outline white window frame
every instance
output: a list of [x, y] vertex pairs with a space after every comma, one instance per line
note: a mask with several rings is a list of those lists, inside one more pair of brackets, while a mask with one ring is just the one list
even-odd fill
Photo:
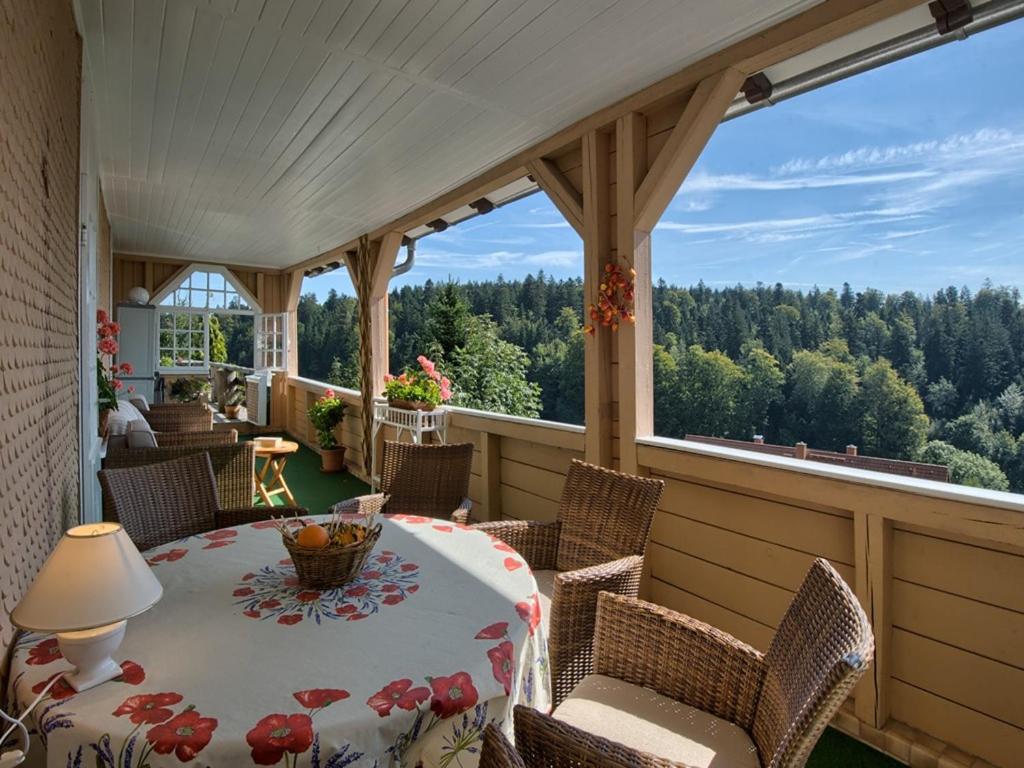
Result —
[[[253, 316], [255, 324], [262, 317], [274, 317], [262, 314], [262, 308], [255, 298], [225, 266], [211, 264], [197, 263], [184, 268], [175, 278], [152, 298], [151, 303], [156, 306], [157, 316], [156, 329], [156, 370], [161, 373], [176, 374], [208, 374], [210, 370], [209, 349], [209, 315], [230, 314]], [[177, 319], [179, 315], [201, 316], [203, 320], [204, 351], [201, 365], [184, 366], [173, 364], [169, 366], [162, 365], [163, 351], [171, 351], [172, 362], [177, 359]], [[168, 297], [172, 297], [186, 284], [190, 285], [192, 275], [198, 272], [217, 274], [223, 278], [225, 287], [221, 289], [206, 289], [206, 306], [162, 304]], [[235, 309], [208, 306], [210, 293], [235, 293], [248, 307]], [[161, 344], [161, 332], [162, 318], [170, 314], [174, 327], [171, 348]], [[190, 360], [193, 349], [190, 342], [189, 346], [182, 348], [188, 351]], [[190, 320], [188, 334], [193, 333]], [[258, 326], [254, 326], [254, 339], [258, 337], [255, 331]], [[190, 298], [193, 291], [190, 286]]]
[[283, 370], [287, 369], [288, 351], [288, 313], [263, 313], [254, 315], [254, 345], [253, 364], [255, 369]]

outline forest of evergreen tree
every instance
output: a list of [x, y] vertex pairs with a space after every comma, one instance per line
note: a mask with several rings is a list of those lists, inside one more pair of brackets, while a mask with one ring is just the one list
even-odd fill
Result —
[[[978, 292], [950, 287], [927, 297], [911, 292], [889, 294], [876, 290], [791, 290], [780, 284], [711, 288], [702, 283], [684, 289], [659, 281], [653, 290], [656, 434], [673, 438], [696, 434], [748, 440], [758, 433], [768, 442], [791, 444], [801, 440], [815, 448], [839, 450], [852, 443], [865, 455], [924, 461], [949, 465], [953, 482], [1024, 492], [1024, 310], [1018, 290], [985, 284]], [[398, 372], [422, 353], [432, 357], [455, 384], [455, 405], [578, 424], [583, 422], [584, 347], [588, 340], [581, 330], [584, 299], [582, 279], [552, 279], [541, 273], [520, 280], [432, 283], [395, 289], [390, 293], [391, 371]], [[345, 386], [358, 387], [358, 312], [355, 299], [332, 291], [322, 303], [311, 292], [302, 296], [298, 307], [300, 375]], [[252, 325], [221, 318], [231, 362], [251, 360]]]

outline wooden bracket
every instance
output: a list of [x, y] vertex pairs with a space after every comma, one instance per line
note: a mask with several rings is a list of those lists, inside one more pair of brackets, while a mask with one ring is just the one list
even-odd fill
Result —
[[702, 80], [691, 95], [682, 114], [663, 148], [653, 162], [636, 192], [634, 206], [634, 229], [649, 232], [654, 228], [689, 172], [745, 80], [745, 74], [734, 68], [728, 67]]
[[583, 196], [563, 174], [555, 162], [547, 158], [541, 158], [528, 163], [527, 167], [530, 173], [576, 232], [582, 237], [584, 232]]

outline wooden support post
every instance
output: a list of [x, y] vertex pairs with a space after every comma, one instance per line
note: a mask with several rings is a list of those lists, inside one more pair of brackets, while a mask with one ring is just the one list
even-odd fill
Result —
[[619, 262], [635, 271], [635, 323], [622, 323], [614, 340], [618, 347], [619, 406], [619, 459], [622, 472], [638, 473], [636, 437], [650, 435], [653, 430], [653, 327], [650, 234], [635, 228], [635, 195], [646, 173], [646, 119], [637, 113], [629, 113], [616, 121], [616, 243]]
[[[144, 264], [144, 271], [143, 286], [151, 296], [155, 293], [154, 288], [154, 282], [153, 263], [147, 260]], [[118, 300], [120, 300], [124, 297], [116, 297], [116, 300], [111, 302], [113, 305]]]
[[880, 515], [858, 512], [854, 519], [856, 582], [856, 594], [868, 616], [875, 636], [875, 655], [873, 663], [855, 690], [855, 713], [861, 722], [878, 729], [884, 728], [889, 718], [889, 700], [892, 623], [891, 597], [893, 542], [892, 521]]
[[584, 205], [583, 196], [564, 175], [555, 162], [547, 158], [540, 158], [527, 164], [527, 168], [540, 187], [547, 195], [569, 223], [579, 235], [584, 236]]
[[[604, 132], [591, 131], [582, 138], [584, 277], [584, 323], [590, 323], [586, 308], [597, 295], [605, 264], [611, 256], [612, 240], [610, 213], [610, 135]], [[612, 466], [612, 424], [613, 412], [611, 372], [612, 338], [609, 330], [598, 325], [593, 335], [585, 339], [585, 460], [593, 464], [608, 467]]]
[[286, 369], [289, 376], [299, 376], [298, 347], [298, 325], [297, 310], [304, 278], [303, 270], [292, 270], [285, 278], [285, 292], [283, 309], [287, 314], [286, 328], [287, 334], [287, 350]]
[[501, 520], [501, 436], [485, 431], [480, 433], [480, 443], [481, 457], [480, 466], [483, 477], [483, 497], [482, 501], [483, 509], [483, 519], [490, 521]]
[[634, 212], [636, 229], [647, 233], [654, 228], [694, 164], [724, 115], [727, 108], [737, 94], [746, 76], [743, 72], [733, 68], [726, 68], [700, 82], [689, 99], [682, 114], [664, 146], [653, 161], [636, 192]]

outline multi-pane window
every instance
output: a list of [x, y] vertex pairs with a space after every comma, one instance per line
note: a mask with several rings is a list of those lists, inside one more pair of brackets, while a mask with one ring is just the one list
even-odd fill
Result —
[[189, 309], [174, 309], [159, 312], [158, 341], [159, 367], [163, 369], [186, 368], [208, 368], [208, 314], [202, 311], [193, 311]]
[[256, 354], [253, 362], [257, 368], [270, 368], [281, 369], [286, 367], [286, 343], [287, 339], [286, 314], [268, 314], [256, 316], [256, 327], [255, 340]]
[[171, 306], [222, 311], [233, 311], [250, 312], [254, 310], [239, 293], [231, 281], [219, 272], [197, 270], [185, 277], [178, 287], [160, 302], [160, 306]]

